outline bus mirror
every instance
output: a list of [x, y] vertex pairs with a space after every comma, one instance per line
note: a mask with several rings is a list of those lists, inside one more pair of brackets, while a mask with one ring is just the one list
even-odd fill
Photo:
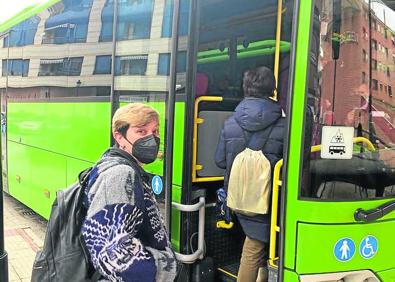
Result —
[[334, 0], [333, 3], [333, 16], [332, 37], [332, 59], [336, 61], [339, 57], [340, 53], [341, 31], [341, 0]]

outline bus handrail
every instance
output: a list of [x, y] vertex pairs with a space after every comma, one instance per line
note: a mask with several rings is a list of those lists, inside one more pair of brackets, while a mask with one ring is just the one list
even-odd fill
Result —
[[198, 203], [191, 205], [186, 205], [172, 202], [172, 206], [180, 211], [186, 212], [190, 212], [199, 211], [198, 232], [198, 249], [193, 253], [188, 255], [175, 252], [176, 259], [181, 262], [186, 264], [190, 264], [194, 263], [198, 259], [203, 259], [204, 255], [204, 248], [205, 214], [205, 197], [200, 197]]
[[[274, 262], [279, 259], [276, 256], [277, 241], [276, 232], [280, 232], [280, 227], [278, 224], [278, 212], [279, 194], [280, 186], [282, 186], [282, 182], [280, 177], [281, 171], [283, 164], [283, 158], [276, 163], [273, 174], [272, 202], [271, 215], [270, 234], [270, 238], [269, 257], [268, 262], [269, 266], [276, 268], [277, 266]], [[361, 143], [365, 144], [370, 151], [375, 151], [375, 148], [372, 142], [368, 139], [364, 137], [353, 137], [353, 143]], [[317, 152], [321, 150], [321, 145], [315, 145], [311, 147], [311, 152]]]
[[[368, 149], [373, 152], [374, 151], [376, 150], [372, 142], [368, 139], [364, 137], [354, 137], [353, 139], [353, 143], [361, 143], [365, 144]], [[321, 150], [321, 145], [315, 145], [311, 147], [311, 152], [317, 152]]]
[[273, 177], [272, 200], [271, 214], [270, 237], [269, 259], [268, 260], [269, 266], [276, 267], [275, 263], [276, 257], [276, 245], [277, 243], [276, 232], [280, 232], [280, 228], [277, 224], [278, 216], [278, 203], [280, 186], [282, 185], [282, 181], [280, 179], [281, 170], [283, 165], [283, 158], [276, 163], [274, 170]]
[[202, 165], [197, 164], [197, 145], [198, 131], [197, 129], [198, 125], [203, 123], [204, 119], [198, 117], [198, 113], [199, 105], [202, 102], [219, 102], [223, 101], [223, 97], [217, 96], [202, 96], [197, 98], [196, 98], [195, 102], [194, 111], [194, 115], [193, 138], [193, 142], [192, 177], [192, 182], [199, 182], [220, 181], [224, 179], [224, 177], [222, 176], [208, 177], [198, 177], [197, 175], [197, 171], [203, 169]]

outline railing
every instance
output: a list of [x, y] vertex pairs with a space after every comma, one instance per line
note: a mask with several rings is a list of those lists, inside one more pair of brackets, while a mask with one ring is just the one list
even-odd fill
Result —
[[185, 205], [173, 202], [172, 207], [184, 212], [190, 212], [199, 211], [198, 234], [198, 249], [194, 253], [186, 255], [181, 253], [175, 252], [176, 258], [183, 263], [190, 264], [194, 263], [198, 259], [203, 259], [204, 255], [204, 237], [205, 215], [205, 198], [200, 196], [199, 202], [193, 205]]
[[43, 37], [42, 40], [42, 44], [59, 44], [78, 43], [85, 43], [86, 41], [86, 37], [73, 38], [63, 37], [52, 37], [46, 38], [48, 37]]
[[197, 98], [195, 102], [194, 113], [194, 117], [193, 140], [193, 148], [192, 171], [192, 182], [201, 182], [216, 181], [220, 181], [224, 179], [224, 177], [198, 177], [197, 175], [197, 171], [203, 169], [203, 165], [197, 164], [197, 151], [198, 129], [198, 125], [203, 123], [204, 119], [198, 117], [199, 104], [202, 102], [219, 102], [223, 100], [223, 98], [222, 97], [214, 96], [202, 96]]

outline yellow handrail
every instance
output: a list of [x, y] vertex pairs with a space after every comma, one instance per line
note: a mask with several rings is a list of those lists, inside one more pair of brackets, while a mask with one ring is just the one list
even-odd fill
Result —
[[[370, 151], [375, 151], [375, 148], [372, 142], [368, 139], [364, 137], [354, 137], [353, 139], [353, 143], [364, 143]], [[311, 147], [311, 152], [317, 152], [321, 150], [321, 145], [315, 145]]]
[[200, 96], [202, 97], [198, 97], [195, 101], [194, 110], [194, 117], [193, 140], [193, 148], [192, 171], [192, 182], [202, 182], [215, 181], [219, 181], [224, 179], [224, 177], [197, 177], [197, 171], [203, 169], [202, 165], [197, 164], [197, 140], [198, 136], [197, 132], [198, 132], [197, 128], [198, 124], [204, 123], [204, 119], [198, 117], [198, 113], [199, 105], [200, 102], [220, 102], [224, 99], [223, 98], [218, 96]]
[[[277, 223], [278, 219], [278, 210], [279, 194], [280, 186], [282, 186], [282, 182], [280, 177], [281, 171], [283, 164], [283, 158], [276, 163], [274, 170], [273, 177], [272, 200], [271, 218], [270, 235], [269, 260], [268, 261], [269, 265], [273, 267], [277, 267], [275, 261], [279, 259], [276, 256], [276, 249], [277, 239], [276, 232], [280, 232], [280, 228]], [[372, 142], [368, 139], [364, 137], [353, 137], [353, 143], [364, 143], [370, 151], [375, 151], [375, 148]], [[317, 152], [321, 150], [321, 145], [315, 145], [311, 147], [311, 152]]]
[[283, 158], [276, 163], [274, 170], [273, 177], [272, 201], [271, 215], [270, 238], [269, 259], [268, 261], [271, 266], [275, 267], [276, 253], [276, 245], [277, 241], [276, 232], [280, 232], [280, 228], [277, 224], [278, 214], [278, 207], [279, 191], [282, 184], [280, 179], [281, 169], [283, 165]]

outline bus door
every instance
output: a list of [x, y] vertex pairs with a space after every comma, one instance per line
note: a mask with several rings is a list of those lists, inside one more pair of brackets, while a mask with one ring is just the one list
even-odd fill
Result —
[[[316, 1], [304, 1], [299, 8], [299, 18], [295, 70], [291, 88], [293, 92], [287, 157], [284, 161], [281, 209], [280, 217], [273, 220], [273, 240], [280, 231], [280, 243], [272, 246], [271, 259], [272, 265], [280, 267], [279, 276], [269, 281], [394, 281], [395, 269], [393, 231], [395, 227], [395, 175], [394, 126], [395, 116], [393, 94], [395, 73], [393, 68], [395, 49], [394, 25], [395, 12], [380, 1], [338, 1], [320, 0]], [[309, 42], [309, 49], [304, 50], [302, 42]], [[276, 263], [276, 251], [279, 258]]]
[[[243, 73], [259, 66], [267, 66], [274, 71], [275, 59], [275, 51], [278, 2], [284, 2], [280, 13], [282, 17], [281, 25], [278, 82], [278, 101], [285, 107], [287, 96], [288, 67], [291, 44], [291, 28], [293, 5], [293, 1], [252, 1], [234, 0], [220, 1], [205, 0], [197, 2], [196, 22], [197, 44], [194, 56], [193, 74], [193, 119], [192, 170], [190, 196], [192, 201], [203, 194], [206, 199], [204, 244], [205, 248], [204, 256], [214, 263], [215, 275], [215, 281], [236, 281], [243, 242], [245, 236], [235, 217], [231, 224], [224, 222], [215, 206], [217, 201], [216, 191], [223, 187], [223, 180], [224, 170], [218, 168], [214, 161], [214, 157], [221, 130], [225, 121], [234, 111], [239, 102], [243, 99], [242, 82]], [[192, 222], [195, 229], [187, 230], [187, 245], [195, 246], [197, 242], [196, 236], [196, 217], [191, 217]]]

